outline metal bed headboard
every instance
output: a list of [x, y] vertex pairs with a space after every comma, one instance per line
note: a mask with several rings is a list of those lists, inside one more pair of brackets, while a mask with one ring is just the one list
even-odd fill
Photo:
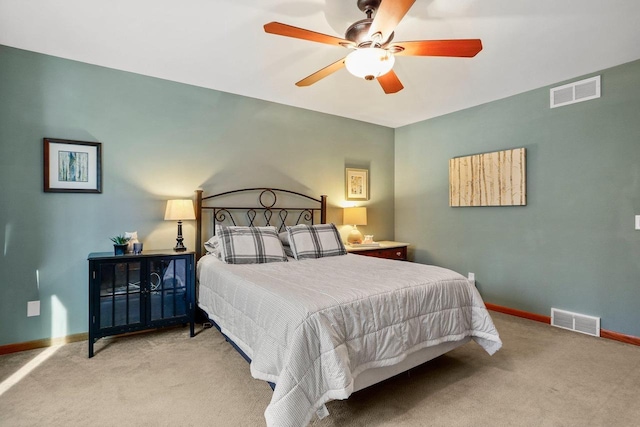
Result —
[[[207, 231], [202, 227], [205, 220], [210, 221], [209, 234], [214, 235], [216, 223], [225, 223], [229, 225], [268, 226], [275, 226], [279, 233], [283, 231], [287, 225], [308, 224], [314, 224], [318, 215], [320, 224], [326, 223], [327, 195], [322, 195], [317, 199], [295, 191], [272, 188], [248, 188], [230, 191], [208, 196], [203, 196], [203, 190], [196, 190], [196, 260], [203, 256], [203, 244], [208, 237], [203, 240], [203, 232]], [[284, 196], [292, 206], [278, 205], [278, 195]], [[257, 194], [257, 202], [250, 198]], [[234, 203], [232, 199], [240, 199]], [[225, 199], [230, 204], [224, 203]]]

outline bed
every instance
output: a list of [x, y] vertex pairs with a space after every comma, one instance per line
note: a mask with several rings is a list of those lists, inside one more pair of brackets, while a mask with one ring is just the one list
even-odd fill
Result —
[[[473, 340], [491, 355], [501, 347], [500, 338], [478, 292], [465, 277], [448, 269], [415, 263], [346, 254], [335, 225], [326, 223], [326, 197], [314, 198], [291, 191], [261, 188], [252, 188], [203, 197], [201, 190], [196, 193], [198, 306], [250, 363], [251, 376], [275, 384], [272, 400], [264, 412], [267, 426], [305, 426], [316, 414], [320, 417], [327, 415], [325, 403], [334, 399], [346, 399], [353, 393], [423, 363]], [[304, 205], [290, 204], [285, 209], [277, 202], [281, 193], [288, 199], [299, 197], [306, 201]], [[258, 257], [243, 246], [243, 242], [260, 248]], [[244, 198], [244, 202], [220, 201], [230, 196]], [[258, 202], [251, 202], [246, 195], [258, 193]], [[206, 244], [208, 255], [202, 252]]]

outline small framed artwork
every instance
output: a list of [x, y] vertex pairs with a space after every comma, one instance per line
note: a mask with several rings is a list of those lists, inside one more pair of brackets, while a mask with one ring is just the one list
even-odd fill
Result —
[[368, 175], [368, 170], [364, 169], [360, 169], [346, 168], [346, 200], [369, 200]]
[[44, 138], [44, 192], [102, 193], [101, 143]]

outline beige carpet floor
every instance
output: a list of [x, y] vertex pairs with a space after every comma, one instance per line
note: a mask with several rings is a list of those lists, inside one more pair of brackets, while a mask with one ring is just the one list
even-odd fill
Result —
[[[505, 345], [495, 356], [488, 356], [476, 343], [471, 343], [402, 375], [352, 395], [350, 399], [327, 403], [331, 416], [311, 422], [314, 427], [363, 426], [640, 426], [640, 347], [565, 331], [542, 324], [498, 313], [491, 313]], [[103, 340], [97, 342], [95, 358], [87, 359], [87, 342], [72, 343], [58, 348], [42, 349], [0, 356], [0, 426], [264, 426], [263, 413], [272, 393], [266, 383], [251, 378], [248, 365], [214, 329], [200, 329], [196, 337], [188, 338], [188, 327]]]

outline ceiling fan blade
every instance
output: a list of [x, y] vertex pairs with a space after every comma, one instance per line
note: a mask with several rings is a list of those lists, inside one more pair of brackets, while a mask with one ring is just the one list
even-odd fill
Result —
[[395, 56], [435, 56], [458, 57], [473, 57], [482, 50], [482, 43], [480, 39], [459, 39], [455, 40], [431, 40], [400, 42], [394, 43], [388, 46], [388, 50], [394, 53]]
[[345, 62], [345, 58], [343, 58], [333, 63], [310, 75], [296, 83], [297, 86], [309, 86], [324, 78], [337, 71], [344, 67]]
[[355, 47], [354, 43], [348, 40], [300, 28], [277, 22], [271, 22], [264, 25], [265, 32], [278, 35], [295, 38], [338, 46], [347, 47]]
[[383, 0], [378, 8], [368, 34], [370, 39], [377, 33], [381, 34], [380, 44], [386, 41], [399, 23], [414, 3], [415, 0]]
[[377, 79], [385, 93], [390, 94], [396, 93], [403, 89], [404, 87], [397, 76], [393, 70], [388, 71], [390, 72], [378, 77]]

